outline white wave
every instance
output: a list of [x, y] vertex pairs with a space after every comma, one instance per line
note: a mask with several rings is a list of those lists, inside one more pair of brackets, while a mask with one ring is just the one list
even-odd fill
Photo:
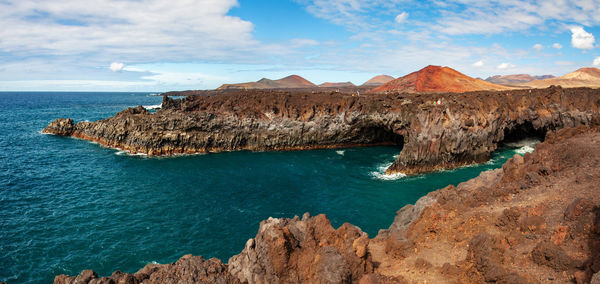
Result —
[[148, 157], [148, 154], [144, 153], [132, 153], [128, 151], [120, 149], [121, 148], [112, 148], [118, 151], [115, 152], [116, 155], [123, 156], [121, 155], [130, 156], [135, 156], [144, 157]]
[[345, 152], [345, 150], [337, 150], [336, 153], [342, 156], [344, 156]]
[[514, 148], [520, 148], [526, 146], [528, 146], [534, 148], [540, 141], [537, 139], [526, 139], [515, 142], [507, 143], [506, 146]]
[[153, 110], [160, 109], [162, 106], [162, 102], [161, 104], [155, 105], [150, 105], [142, 106], [146, 109], [149, 110]]
[[516, 153], [521, 154], [529, 153], [533, 152], [535, 148], [530, 146], [524, 146], [515, 150]]
[[403, 173], [385, 174], [386, 170], [394, 163], [387, 163], [381, 165], [377, 167], [377, 170], [370, 173], [370, 174], [374, 179], [387, 180], [397, 180], [406, 177], [407, 175]]

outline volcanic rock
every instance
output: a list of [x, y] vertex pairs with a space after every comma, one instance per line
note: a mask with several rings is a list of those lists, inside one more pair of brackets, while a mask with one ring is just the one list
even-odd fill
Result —
[[[162, 265], [150, 264], [134, 274], [115, 272], [112, 276], [99, 278], [93, 271], [86, 270], [78, 276], [59, 275], [55, 279], [55, 283], [203, 283], [484, 283], [544, 283], [550, 280], [559, 283], [577, 282], [582, 283], [597, 282], [600, 256], [600, 171], [600, 128], [582, 126], [577, 128], [568, 128], [549, 133], [545, 142], [538, 144], [534, 152], [508, 161], [509, 166], [483, 173], [478, 177], [463, 183], [434, 191], [421, 198], [415, 205], [408, 205], [400, 210], [391, 226], [371, 239], [357, 227], [345, 224], [335, 230], [324, 215], [277, 219], [271, 218], [262, 222], [255, 238], [249, 240], [241, 253], [230, 258], [226, 265], [215, 259], [204, 260], [200, 257], [184, 256], [175, 263]], [[569, 220], [562, 217], [572, 203], [580, 204], [582, 198], [595, 205], [592, 211], [583, 215], [592, 217]], [[534, 235], [519, 228], [518, 221], [531, 216], [542, 217], [549, 229], [538, 232]], [[575, 237], [567, 238], [558, 245], [548, 241], [555, 231], [565, 227], [575, 230]], [[542, 173], [536, 183], [529, 182], [528, 173]]]
[[509, 87], [498, 85], [482, 80], [469, 77], [449, 67], [443, 67], [430, 65], [422, 69], [384, 84], [371, 90], [374, 92], [408, 92], [412, 93], [429, 92], [448, 92], [457, 93], [487, 90], [505, 90], [510, 89]]
[[[388, 168], [387, 173], [415, 174], [487, 161], [491, 153], [504, 143], [526, 138], [544, 139], [547, 130], [600, 123], [600, 91], [585, 88], [571, 89], [552, 87], [547, 89], [492, 92], [417, 94], [395, 93], [362, 95], [328, 92], [248, 91], [221, 94], [216, 96], [193, 96], [180, 100], [173, 100], [165, 96], [162, 109], [153, 114], [140, 107], [126, 110], [110, 118], [94, 122], [73, 122], [67, 119], [59, 119], [49, 124], [42, 132], [96, 141], [106, 146], [149, 155], [165, 155], [245, 150], [257, 151], [332, 148], [371, 145], [396, 145], [401, 152], [397, 160]], [[534, 172], [528, 178], [537, 179]]]

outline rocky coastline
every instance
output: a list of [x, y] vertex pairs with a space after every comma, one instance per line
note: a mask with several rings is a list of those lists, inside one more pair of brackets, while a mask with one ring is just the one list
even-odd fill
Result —
[[70, 119], [57, 119], [44, 129], [44, 133], [75, 137], [97, 142], [105, 146], [153, 156], [247, 150], [258, 151], [297, 150], [375, 145], [397, 145], [400, 153], [397, 160], [386, 170], [388, 174], [401, 172], [410, 175], [488, 161], [491, 153], [504, 143], [524, 137], [543, 138], [548, 130], [596, 124], [600, 119], [600, 90], [587, 88], [564, 89], [555, 86], [543, 89], [473, 92], [460, 94], [446, 93], [413, 94], [403, 93], [389, 93], [360, 95], [347, 93], [289, 90], [244, 90], [213, 95], [189, 96], [183, 99], [174, 99], [164, 96], [161, 110], [153, 114], [140, 106], [127, 109], [110, 118], [94, 122], [75, 122]]
[[522, 156], [516, 155], [499, 169], [484, 172], [478, 177], [455, 186], [451, 185], [420, 198], [415, 205], [408, 205], [398, 211], [394, 221], [388, 229], [371, 238], [357, 227], [346, 223], [335, 230], [325, 215], [275, 219], [271, 218], [262, 222], [255, 238], [249, 239], [241, 253], [230, 258], [226, 264], [219, 260], [187, 255], [170, 264], [149, 264], [134, 274], [116, 272], [107, 277], [100, 277], [93, 271], [87, 270], [76, 276], [57, 275], [54, 283], [484, 283], [542, 283], [551, 282], [598, 283], [600, 279], [600, 174], [600, 127], [582, 126], [547, 132], [545, 141], [537, 145], [535, 151]]

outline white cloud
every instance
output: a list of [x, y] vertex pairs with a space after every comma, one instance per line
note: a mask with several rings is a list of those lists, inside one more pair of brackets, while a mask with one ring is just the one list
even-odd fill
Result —
[[441, 17], [435, 21], [433, 28], [444, 33], [453, 35], [464, 34], [495, 34], [510, 31], [517, 31], [526, 30], [532, 27], [546, 27], [549, 21], [564, 23], [570, 23], [574, 22], [592, 26], [600, 23], [600, 17], [596, 17], [600, 12], [600, 5], [591, 0], [583, 6], [583, 1], [541, 1], [519, 0], [483, 1], [463, 0], [447, 0], [443, 6], [438, 6]]
[[399, 24], [400, 24], [404, 23], [407, 19], [409, 15], [407, 12], [403, 12], [399, 14], [395, 17], [395, 22]]
[[480, 60], [472, 64], [473, 67], [480, 67], [484, 66], [484, 61], [482, 60]]
[[119, 58], [128, 62], [161, 61], [202, 60], [242, 59], [249, 58], [267, 46], [261, 46], [252, 36], [253, 24], [240, 18], [227, 15], [230, 9], [238, 5], [236, 0], [171, 1], [151, 0], [127, 1], [98, 0], [94, 1], [63, 0], [57, 1], [22, 0], [6, 0], [0, 2], [0, 46], [0, 50], [9, 51], [14, 56], [80, 56], [94, 54], [91, 65], [114, 58]]
[[593, 49], [594, 47], [595, 40], [594, 36], [590, 33], [586, 32], [583, 28], [584, 27], [577, 26], [570, 29], [571, 33], [572, 31], [572, 38], [571, 42], [573, 47], [580, 49]]
[[554, 43], [552, 46], [553, 48], [558, 49], [562, 49], [563, 46], [562, 45], [558, 43]]
[[298, 38], [296, 39], [294, 39], [290, 40], [291, 45], [296, 48], [298, 47], [311, 46], [315, 46], [321, 44], [317, 41], [312, 39]]
[[593, 62], [593, 65], [596, 66], [600, 66], [600, 56], [598, 57], [596, 57]]
[[539, 44], [536, 44], [532, 47], [536, 50], [540, 51], [544, 48], [543, 47], [542, 45], [538, 43]]
[[514, 64], [505, 62], [506, 63], [502, 63], [497, 66], [497, 69], [503, 70], [512, 68], [517, 67]]
[[[337, 25], [341, 25], [352, 31], [358, 31], [367, 29], [377, 29], [387, 24], [390, 15], [397, 14], [396, 18], [400, 20], [407, 20], [402, 17], [408, 17], [408, 12], [403, 16], [403, 12], [400, 8], [406, 4], [407, 0], [295, 0], [305, 6], [307, 11], [316, 17], [327, 20]], [[385, 15], [385, 17], [378, 17], [373, 15]], [[385, 10], [385, 14], [380, 12]]]
[[123, 70], [125, 66], [124, 63], [118, 62], [114, 62], [112, 63], [111, 63], [109, 68], [114, 72], [118, 72]]

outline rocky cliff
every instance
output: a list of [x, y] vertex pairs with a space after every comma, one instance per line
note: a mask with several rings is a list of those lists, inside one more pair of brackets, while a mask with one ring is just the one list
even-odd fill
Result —
[[76, 276], [59, 275], [55, 279], [55, 283], [484, 283], [537, 283], [556, 282], [597, 283], [600, 279], [600, 174], [600, 128], [578, 127], [548, 133], [545, 142], [539, 144], [533, 153], [515, 157], [506, 162], [502, 168], [486, 172], [469, 181], [432, 192], [418, 201], [399, 210], [394, 221], [387, 230], [381, 230], [375, 238], [370, 238], [358, 228], [347, 223], [335, 230], [324, 215], [296, 217], [292, 219], [269, 219], [262, 222], [255, 238], [248, 240], [242, 252], [230, 258], [227, 264], [215, 259], [206, 260], [188, 255], [171, 264], [150, 264], [134, 274], [115, 272], [112, 276], [100, 278], [89, 269]]
[[69, 119], [58, 119], [47, 126], [43, 131], [52, 134], [77, 137], [98, 142], [106, 146], [149, 155], [165, 155], [245, 150], [259, 151], [276, 150], [292, 150], [345, 147], [367, 145], [397, 145], [401, 151], [397, 161], [388, 169], [388, 173], [402, 172], [406, 174], [414, 174], [486, 161], [492, 152], [505, 142], [528, 137], [543, 137], [548, 130], [591, 124], [600, 121], [600, 91], [586, 88], [566, 89], [552, 87], [547, 89], [465, 93], [459, 94], [415, 94], [399, 93], [361, 95], [323, 92], [263, 91], [245, 91], [241, 93], [226, 93], [215, 96], [191, 96], [177, 101], [164, 96], [163, 109], [151, 114], [140, 106], [123, 111], [110, 118], [94, 122], [75, 122]]

